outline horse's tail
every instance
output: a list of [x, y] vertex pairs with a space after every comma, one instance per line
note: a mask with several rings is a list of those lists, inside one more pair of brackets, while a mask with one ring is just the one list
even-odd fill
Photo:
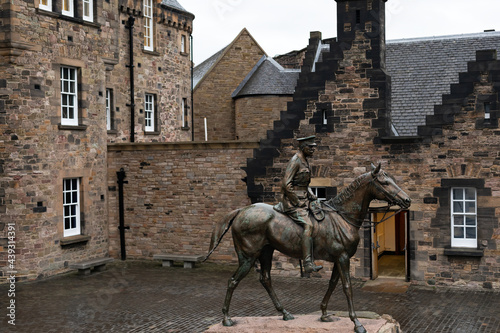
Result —
[[225, 218], [214, 227], [214, 231], [212, 233], [209, 253], [202, 262], [206, 261], [215, 250], [218, 246], [222, 240], [224, 236], [229, 230], [234, 220], [240, 211], [242, 209], [237, 209], [225, 216]]

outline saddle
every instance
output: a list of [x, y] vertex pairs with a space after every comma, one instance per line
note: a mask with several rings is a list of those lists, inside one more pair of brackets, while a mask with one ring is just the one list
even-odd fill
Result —
[[[323, 209], [319, 200], [314, 200], [309, 203], [309, 211], [316, 221], [319, 222], [323, 221], [325, 217], [325, 214]], [[273, 206], [274, 210], [280, 213], [287, 215], [284, 211], [283, 206], [284, 205], [280, 202]]]

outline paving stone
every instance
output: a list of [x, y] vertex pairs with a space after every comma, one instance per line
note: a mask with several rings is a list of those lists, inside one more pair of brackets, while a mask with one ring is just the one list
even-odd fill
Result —
[[[189, 271], [177, 266], [168, 268], [155, 261], [116, 261], [110, 264], [107, 271], [84, 276], [73, 273], [33, 282], [17, 282], [16, 287], [16, 327], [8, 325], [5, 314], [7, 303], [7, 285], [0, 285], [0, 332], [188, 332], [201, 332], [222, 320], [221, 308], [224, 300], [227, 283], [236, 266], [205, 264]], [[362, 281], [356, 279], [353, 283], [355, 308], [359, 311], [368, 311], [390, 315], [399, 322], [404, 333], [468, 332], [500, 332], [500, 319], [497, 312], [500, 307], [500, 291], [462, 290], [450, 288], [424, 288], [411, 285], [406, 293], [388, 293], [364, 291]], [[313, 313], [319, 310], [319, 305], [328, 286], [328, 280], [317, 278], [305, 279], [298, 277], [273, 277], [273, 285], [285, 308], [293, 314]], [[234, 293], [230, 312], [232, 317], [265, 316], [274, 316], [278, 314], [264, 289], [259, 283], [257, 272], [252, 272], [240, 284]], [[332, 296], [329, 306], [330, 312], [347, 311], [347, 304], [342, 289], [338, 287]]]

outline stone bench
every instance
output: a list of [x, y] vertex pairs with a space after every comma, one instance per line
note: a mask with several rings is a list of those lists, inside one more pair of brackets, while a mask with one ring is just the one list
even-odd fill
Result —
[[176, 261], [182, 261], [184, 265], [184, 268], [194, 268], [196, 263], [202, 261], [205, 257], [201, 255], [185, 255], [163, 254], [155, 254], [157, 255], [153, 255], [153, 259], [156, 260], [162, 260], [162, 266], [165, 267], [172, 267], [175, 260]]
[[99, 272], [104, 270], [107, 263], [114, 261], [114, 259], [112, 258], [95, 258], [97, 259], [92, 259], [84, 261], [78, 263], [74, 263], [69, 265], [69, 268], [74, 269], [78, 269], [79, 274], [84, 275], [90, 275], [91, 273], [92, 268], [94, 272]]

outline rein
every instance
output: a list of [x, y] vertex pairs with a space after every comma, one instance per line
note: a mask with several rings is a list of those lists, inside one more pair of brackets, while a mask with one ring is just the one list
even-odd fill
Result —
[[[388, 220], [399, 213], [404, 209], [400, 208], [391, 215], [387, 217], [385, 216], [389, 213], [391, 206], [389, 202], [388, 204], [381, 221], [376, 222], [367, 220], [363, 218], [361, 219], [356, 219], [350, 218], [346, 216], [346, 213], [331, 205], [323, 201], [322, 204], [331, 210], [336, 212], [349, 224], [357, 228], [366, 229], [370, 228]], [[382, 192], [388, 197], [395, 198], [401, 190], [393, 195], [387, 191], [375, 181], [374, 182], [375, 178], [372, 178], [371, 182], [376, 186], [378, 190]], [[369, 225], [362, 225], [365, 223], [369, 223]], [[353, 222], [349, 221], [352, 219], [355, 221]]]

